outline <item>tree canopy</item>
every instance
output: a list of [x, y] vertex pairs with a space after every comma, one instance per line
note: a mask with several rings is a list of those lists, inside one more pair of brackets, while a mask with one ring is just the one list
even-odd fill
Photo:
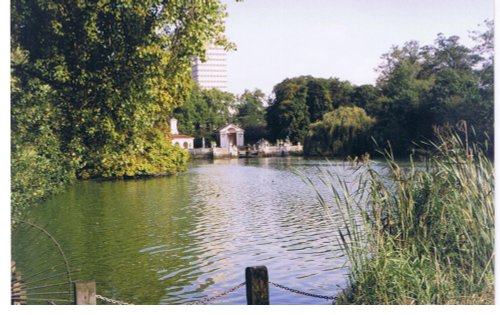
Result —
[[332, 111], [325, 113], [322, 120], [316, 122], [310, 125], [308, 133], [305, 139], [304, 150], [309, 154], [315, 155], [338, 156], [344, 157], [351, 154], [358, 155], [365, 153], [365, 149], [369, 146], [370, 136], [368, 132], [375, 123], [375, 119], [367, 115], [364, 109], [354, 106], [350, 107], [342, 106]]
[[[320, 132], [325, 125], [325, 115], [342, 107], [358, 107], [364, 109], [367, 115], [375, 119], [374, 123], [370, 124], [369, 135], [380, 144], [390, 144], [395, 155], [405, 155], [414, 149], [415, 143], [425, 139], [432, 140], [434, 126], [461, 124], [464, 121], [475, 130], [473, 140], [481, 144], [488, 139], [493, 143], [493, 76], [494, 55], [493, 50], [493, 22], [485, 21], [486, 30], [472, 32], [476, 45], [472, 48], [461, 44], [458, 36], [438, 35], [433, 45], [421, 46], [415, 41], [410, 41], [401, 46], [393, 46], [388, 53], [382, 55], [383, 63], [378, 67], [379, 75], [376, 85], [366, 85], [356, 86], [347, 81], [341, 81], [335, 78], [325, 79], [303, 76], [284, 80], [274, 87], [274, 95], [267, 110], [268, 129], [272, 140], [289, 137], [293, 142], [308, 140], [307, 152], [311, 154], [318, 153], [323, 154], [332, 147], [330, 142], [317, 141]], [[363, 146], [362, 150], [353, 146], [336, 146], [341, 150], [330, 154], [352, 154], [348, 150], [373, 152], [374, 146], [366, 142], [358, 142], [355, 146]], [[331, 120], [332, 116], [328, 116], [326, 120]]]
[[217, 89], [202, 89], [195, 82], [189, 96], [184, 103], [175, 110], [175, 115], [179, 121], [179, 132], [194, 136], [198, 146], [200, 141], [203, 137], [207, 141], [215, 141], [215, 133], [217, 129], [233, 121], [234, 117], [233, 113], [236, 107], [234, 95], [228, 92], [221, 91]]
[[[190, 71], [191, 61], [194, 56], [204, 57], [207, 43], [215, 42], [229, 49], [231, 45], [224, 36], [225, 7], [217, 0], [102, 0], [90, 1], [68, 0], [14, 0], [11, 5], [12, 89], [12, 131], [13, 182], [27, 172], [19, 162], [25, 159], [36, 161], [42, 160], [53, 166], [54, 182], [61, 181], [61, 167], [80, 178], [131, 176], [174, 173], [182, 169], [188, 155], [171, 145], [169, 139], [168, 120], [174, 107], [183, 103], [188, 94], [191, 83]], [[44, 135], [47, 145], [40, 147], [30, 133]], [[32, 177], [41, 176], [34, 171]]]
[[267, 138], [267, 134], [266, 130], [267, 124], [265, 117], [266, 110], [264, 106], [264, 99], [265, 95], [261, 90], [257, 89], [253, 91], [245, 90], [243, 94], [238, 97], [237, 102], [237, 106], [236, 123], [245, 130], [245, 143], [255, 143], [262, 138]]

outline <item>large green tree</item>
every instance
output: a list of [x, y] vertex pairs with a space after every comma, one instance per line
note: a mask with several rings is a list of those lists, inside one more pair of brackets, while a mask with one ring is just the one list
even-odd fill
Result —
[[435, 46], [427, 49], [427, 59], [424, 66], [432, 70], [435, 81], [424, 102], [432, 114], [433, 124], [437, 125], [450, 124], [456, 124], [461, 121], [465, 121], [476, 130], [475, 140], [483, 142], [486, 138], [493, 138], [493, 114], [494, 107], [493, 100], [493, 33], [492, 24], [487, 23], [488, 29], [478, 39], [478, 46], [471, 48], [461, 45], [457, 36], [446, 37], [442, 35], [438, 36]]
[[381, 92], [381, 96], [370, 110], [371, 114], [377, 117], [377, 124], [373, 131], [373, 135], [377, 142], [384, 143], [389, 142], [395, 152], [400, 153], [404, 152], [411, 147], [413, 141], [431, 136], [431, 122], [427, 109], [422, 106], [422, 99], [431, 88], [433, 81], [432, 77], [421, 75], [423, 70], [421, 53], [421, 49], [417, 41], [406, 42], [402, 47], [396, 46], [392, 47], [390, 51], [382, 56], [383, 62], [379, 69], [380, 75], [377, 81], [377, 86]]
[[255, 143], [262, 138], [267, 138], [267, 131], [266, 133], [267, 123], [265, 117], [266, 111], [264, 104], [264, 99], [265, 95], [261, 90], [257, 89], [253, 91], [245, 90], [243, 94], [238, 97], [237, 104], [238, 111], [236, 117], [236, 123], [245, 130], [245, 143]]
[[[271, 139], [293, 137], [294, 141], [302, 141], [305, 134], [315, 128], [313, 134], [308, 133], [308, 152], [326, 152], [325, 148], [330, 147], [326, 138], [324, 144], [317, 140], [324, 124], [325, 114], [341, 107], [362, 107], [370, 117], [376, 118], [376, 122], [370, 130], [370, 136], [383, 146], [390, 144], [395, 155], [406, 155], [415, 148], [415, 144], [434, 137], [433, 131], [435, 126], [462, 124], [464, 121], [476, 131], [469, 139], [482, 143], [487, 139], [493, 140], [493, 111], [494, 107], [493, 88], [494, 77], [493, 22], [485, 21], [486, 30], [473, 32], [473, 38], [477, 44], [473, 47], [467, 47], [460, 43], [460, 39], [456, 36], [447, 37], [439, 33], [433, 45], [421, 47], [416, 41], [410, 41], [401, 46], [393, 46], [388, 53], [383, 55], [376, 86], [368, 85], [356, 86], [347, 81], [342, 81], [336, 78], [324, 79], [302, 76], [285, 80], [274, 87], [274, 96], [267, 110], [267, 121]], [[366, 151], [371, 151], [373, 146], [366, 142]], [[308, 120], [314, 124], [303, 124]]]
[[309, 126], [309, 130], [305, 139], [304, 148], [305, 152], [310, 155], [333, 156], [337, 156], [344, 157], [348, 155], [360, 155], [370, 150], [370, 135], [369, 131], [375, 122], [374, 118], [367, 115], [364, 109], [355, 106], [349, 107], [342, 106], [332, 111], [324, 114], [323, 119], [313, 123]]
[[[50, 155], [40, 148], [33, 154], [46, 158], [49, 164], [69, 165], [78, 177], [114, 177], [173, 173], [183, 168], [187, 155], [169, 143], [168, 120], [173, 108], [184, 101], [191, 85], [190, 68], [192, 56], [204, 57], [207, 43], [212, 42], [231, 48], [223, 34], [225, 9], [218, 0], [102, 0], [90, 1], [68, 0], [13, 0], [11, 7], [11, 48], [17, 59], [12, 62], [12, 129], [15, 133], [12, 152], [13, 184], [21, 174], [28, 174], [29, 170], [22, 168], [18, 158], [33, 147], [37, 148], [37, 142], [24, 133], [34, 131], [52, 136]], [[44, 119], [29, 119], [34, 112]], [[33, 170], [32, 179], [42, 176]], [[14, 186], [12, 190], [30, 189]], [[54, 175], [53, 181], [58, 182], [59, 175]]]
[[177, 171], [185, 155], [170, 145], [166, 138], [168, 129], [167, 121], [174, 106], [183, 102], [189, 90], [191, 57], [198, 55], [203, 55], [208, 42], [215, 39], [222, 44], [226, 43], [220, 35], [223, 31], [224, 8], [217, 0], [142, 0], [56, 1], [15, 0], [13, 4], [12, 25], [13, 43], [28, 53], [29, 62], [16, 67], [15, 71], [31, 75], [49, 85], [56, 93], [57, 101], [53, 103], [60, 115], [58, 120], [63, 151], [80, 162], [77, 173], [82, 177], [137, 175], [156, 173], [171, 173]]
[[[50, 86], [37, 78], [26, 75], [20, 76], [12, 73], [11, 80], [11, 100], [12, 104], [11, 119], [11, 200], [13, 215], [20, 215], [22, 210], [27, 208], [34, 203], [45, 198], [51, 194], [58, 191], [74, 180], [74, 168], [67, 157], [61, 150], [61, 142], [58, 135], [60, 131], [57, 121], [59, 116], [53, 103], [56, 101], [55, 92]], [[11, 54], [11, 61], [13, 65], [21, 65], [28, 62], [27, 54], [19, 49], [14, 49]]]
[[[333, 110], [332, 96], [329, 90], [329, 82], [332, 86], [331, 80], [323, 79], [311, 78], [306, 82], [307, 92], [306, 103], [308, 106], [310, 117], [310, 121], [315, 122], [313, 121], [321, 120], [324, 113]], [[340, 99], [336, 97], [336, 100]]]
[[381, 91], [380, 97], [368, 109], [369, 113], [377, 117], [377, 123], [373, 130], [374, 136], [380, 142], [390, 142], [395, 154], [405, 154], [412, 148], [414, 143], [424, 139], [432, 139], [434, 126], [462, 124], [463, 120], [476, 130], [474, 141], [482, 142], [488, 138], [493, 138], [493, 23], [486, 21], [486, 31], [474, 32], [477, 45], [471, 48], [461, 44], [458, 36], [447, 37], [440, 33], [432, 45], [421, 47], [415, 42], [408, 42], [402, 47], [393, 47], [390, 52], [382, 56], [384, 61], [380, 68], [380, 76], [376, 85]]
[[306, 101], [307, 93], [307, 89], [301, 77], [297, 79], [287, 79], [275, 86], [273, 90], [275, 97], [271, 104], [266, 111], [266, 118], [271, 140], [284, 139], [288, 139], [294, 142], [303, 142], [310, 120], [309, 110]]
[[268, 108], [266, 117], [269, 131], [269, 136], [272, 140], [289, 138], [295, 142], [303, 142], [306, 134], [309, 128], [309, 123], [322, 120], [324, 114], [342, 106], [355, 106], [354, 101], [358, 101], [365, 106], [371, 101], [373, 91], [368, 91], [367, 86], [363, 87], [364, 93], [347, 81], [342, 81], [336, 78], [325, 79], [308, 76], [301, 76], [295, 78], [287, 79], [278, 84], [274, 88], [274, 98], [272, 99]]

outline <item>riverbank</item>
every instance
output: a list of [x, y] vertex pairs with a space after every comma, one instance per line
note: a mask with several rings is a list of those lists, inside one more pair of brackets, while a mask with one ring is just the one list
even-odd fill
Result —
[[[368, 184], [354, 194], [344, 194], [349, 187], [348, 183], [337, 183], [335, 178], [328, 177], [326, 182], [335, 182], [334, 195], [341, 211], [343, 220], [340, 224], [332, 220], [331, 224], [340, 231], [339, 241], [348, 258], [350, 270], [348, 287], [338, 295], [337, 304], [494, 304], [494, 165], [476, 146], [470, 146], [456, 135], [448, 134], [438, 136], [439, 142], [432, 145], [433, 157], [428, 160], [425, 169], [418, 169], [412, 163], [406, 171], [390, 158], [386, 159], [387, 170], [384, 174], [370, 169], [362, 175]], [[328, 204], [323, 203], [325, 210], [329, 211]]]
[[215, 159], [238, 158], [251, 158], [274, 157], [301, 156], [303, 155], [303, 147], [301, 144], [295, 145], [280, 145], [272, 146], [268, 145], [256, 146], [246, 146], [238, 147], [234, 146], [227, 148], [220, 148], [216, 147], [208, 148], [197, 148], [188, 150], [188, 151], [193, 159]]

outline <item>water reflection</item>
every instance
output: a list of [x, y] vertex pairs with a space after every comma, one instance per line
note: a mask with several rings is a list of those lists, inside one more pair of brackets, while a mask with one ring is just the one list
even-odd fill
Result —
[[[325, 219], [314, 193], [294, 171], [299, 171], [314, 177], [327, 169], [347, 178], [354, 172], [343, 164], [297, 158], [268, 158], [259, 159], [223, 160], [196, 162], [188, 172], [174, 177], [142, 180], [103, 182], [82, 182], [33, 210], [39, 222], [44, 222], [73, 259], [73, 264], [82, 270], [81, 279], [96, 279], [98, 294], [138, 304], [180, 304], [218, 294], [244, 281], [244, 270], [246, 266], [267, 265], [269, 272], [270, 280], [291, 287], [317, 294], [334, 295], [345, 282], [343, 260], [336, 251], [335, 230]], [[327, 304], [331, 302], [295, 294], [271, 287], [271, 304]], [[246, 304], [245, 293], [244, 288], [213, 302], [220, 304]]]

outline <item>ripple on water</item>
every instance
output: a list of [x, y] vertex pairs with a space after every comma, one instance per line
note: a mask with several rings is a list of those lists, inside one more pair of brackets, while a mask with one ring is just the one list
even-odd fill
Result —
[[[69, 249], [84, 277], [98, 281], [101, 295], [111, 294], [117, 298], [140, 304], [180, 304], [221, 293], [244, 281], [244, 271], [246, 266], [267, 265], [271, 281], [318, 294], [332, 295], [345, 283], [345, 259], [339, 251], [334, 229], [321, 208], [314, 192], [294, 173], [297, 169], [307, 175], [316, 176], [324, 168], [347, 177], [348, 173], [341, 165], [301, 159], [256, 159], [206, 162], [197, 163], [187, 172], [178, 176], [145, 180], [106, 182], [85, 182], [52, 199], [39, 209], [40, 221], [54, 228], [56, 236]], [[329, 302], [295, 294], [271, 287], [271, 304], [329, 304]], [[245, 304], [245, 291], [241, 289], [213, 302], [216, 304]], [[317, 187], [328, 196], [329, 187]]]

